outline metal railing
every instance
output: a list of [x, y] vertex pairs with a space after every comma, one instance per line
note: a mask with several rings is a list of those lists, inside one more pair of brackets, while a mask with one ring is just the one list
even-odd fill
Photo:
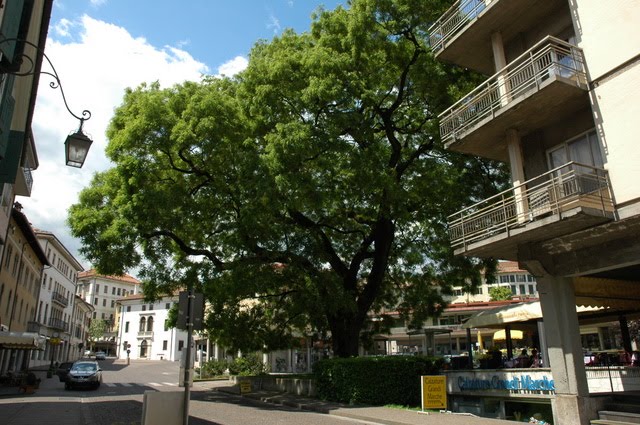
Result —
[[547, 216], [557, 214], [577, 206], [585, 206], [602, 211], [612, 211], [613, 205], [607, 170], [574, 162], [570, 162], [566, 164], [475, 204], [449, 216], [449, 235], [453, 248], [465, 247], [472, 243], [506, 232]]
[[547, 36], [530, 49], [475, 89], [448, 109], [439, 115], [441, 138], [445, 141], [457, 138], [457, 135], [466, 132], [486, 118], [493, 117], [500, 110], [538, 90], [542, 84], [553, 76], [559, 76], [573, 81], [579, 86], [587, 88], [587, 81], [582, 51], [577, 47], [551, 36]]
[[49, 321], [49, 327], [54, 328], [67, 333], [69, 324], [61, 319], [55, 318], [50, 318]]
[[61, 305], [65, 307], [68, 306], [68, 299], [61, 293], [57, 291], [53, 291], [52, 294], [52, 301], [56, 302]]
[[498, 0], [457, 0], [429, 29], [429, 43], [435, 54], [444, 49], [448, 42], [465, 27], [471, 22], [475, 20], [482, 11], [491, 3]]
[[140, 337], [147, 337], [152, 338], [154, 332], [152, 331], [138, 331], [137, 336]]

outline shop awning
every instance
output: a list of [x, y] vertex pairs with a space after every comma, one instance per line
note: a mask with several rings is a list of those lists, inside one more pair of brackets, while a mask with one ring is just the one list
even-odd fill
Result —
[[10, 332], [2, 331], [0, 334], [0, 349], [12, 349], [35, 350], [44, 350], [46, 342], [46, 338], [36, 333], [28, 332]]
[[[506, 324], [536, 320], [542, 318], [542, 313], [539, 301], [530, 302], [515, 304], [484, 310], [469, 318], [461, 327], [465, 328], [502, 327]], [[600, 307], [593, 307], [577, 306], [576, 309], [578, 313], [593, 311], [597, 311], [601, 309]]]
[[[506, 332], [503, 328], [503, 330], [496, 331], [493, 335], [493, 340], [496, 341], [502, 341], [506, 340]], [[512, 340], [522, 340], [523, 338], [523, 332], [519, 330], [512, 330], [511, 329], [510, 334]]]

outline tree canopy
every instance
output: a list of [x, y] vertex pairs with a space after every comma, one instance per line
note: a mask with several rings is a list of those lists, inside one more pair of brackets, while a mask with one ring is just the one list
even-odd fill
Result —
[[500, 287], [496, 286], [489, 289], [490, 301], [510, 300], [512, 297], [512, 292], [510, 286], [502, 286]]
[[317, 12], [309, 32], [297, 34], [289, 30], [270, 41], [258, 42], [251, 51], [248, 68], [233, 78], [209, 77], [163, 89], [156, 82], [128, 90], [109, 127], [107, 154], [116, 166], [95, 176], [70, 211], [69, 221], [73, 234], [82, 240], [84, 254], [101, 273], [114, 274], [138, 266], [146, 295], [152, 297], [188, 286], [204, 293], [212, 308], [206, 322], [210, 336], [226, 347], [246, 350], [283, 348], [299, 335], [329, 334], [335, 356], [357, 355], [360, 337], [374, 332], [383, 321], [370, 322], [371, 315], [391, 310], [400, 312], [412, 326], [419, 327], [427, 317], [437, 315], [445, 306], [442, 297], [454, 285], [475, 286], [488, 263], [453, 255], [447, 237], [446, 216], [466, 204], [494, 193], [502, 175], [494, 165], [445, 151], [439, 139], [437, 113], [478, 83], [476, 76], [437, 62], [425, 42], [427, 26], [442, 12], [442, 0], [353, 0], [347, 8]]

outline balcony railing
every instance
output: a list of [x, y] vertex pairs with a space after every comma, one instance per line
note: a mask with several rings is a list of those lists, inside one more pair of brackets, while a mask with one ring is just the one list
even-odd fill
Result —
[[491, 3], [497, 0], [458, 0], [428, 29], [430, 45], [435, 54], [445, 47], [449, 41], [455, 37], [466, 25], [476, 19], [481, 12]]
[[500, 111], [536, 91], [547, 81], [551, 81], [551, 77], [555, 76], [569, 80], [580, 86], [587, 87], [587, 82], [582, 51], [577, 47], [556, 38], [548, 36], [531, 48], [447, 110], [439, 115], [440, 123], [440, 133], [442, 140], [446, 142], [457, 138], [461, 134], [467, 132], [486, 118], [492, 118]]
[[153, 331], [138, 331], [138, 335], [137, 333], [138, 338], [153, 338]]
[[64, 332], [68, 332], [68, 323], [60, 319], [56, 318], [50, 318], [49, 321], [49, 327], [54, 328], [60, 330]]
[[53, 301], [63, 306], [63, 307], [67, 307], [68, 305], [68, 299], [61, 293], [57, 291], [53, 291], [52, 294], [52, 301]]
[[533, 221], [577, 207], [587, 207], [604, 212], [613, 210], [610, 184], [606, 170], [574, 162], [570, 162], [522, 184], [486, 199], [449, 216], [449, 234], [453, 248], [466, 247], [471, 244], [499, 234], [505, 233], [515, 228], [520, 228]]

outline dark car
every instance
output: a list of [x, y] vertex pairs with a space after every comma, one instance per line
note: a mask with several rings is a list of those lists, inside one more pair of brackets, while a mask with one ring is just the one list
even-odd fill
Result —
[[64, 362], [59, 364], [56, 370], [56, 374], [59, 378], [60, 382], [65, 382], [67, 378], [67, 376], [73, 364], [73, 362]]
[[102, 371], [97, 362], [95, 361], [76, 361], [73, 365], [68, 374], [65, 383], [65, 389], [69, 389], [81, 387], [90, 387], [97, 389], [100, 385], [102, 381]]

